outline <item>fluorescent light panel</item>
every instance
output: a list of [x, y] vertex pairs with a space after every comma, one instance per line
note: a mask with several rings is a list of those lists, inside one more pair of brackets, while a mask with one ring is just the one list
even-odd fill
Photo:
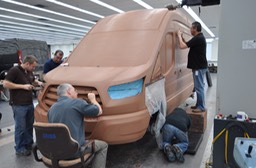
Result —
[[80, 12], [88, 14], [94, 16], [101, 18], [104, 18], [104, 16], [91, 12], [77, 7], [64, 3], [56, 0], [45, 0], [47, 1], [58, 5], [72, 9]]
[[90, 0], [90, 1], [102, 6], [117, 12], [120, 13], [124, 13], [124, 11], [117, 8], [113, 6], [99, 0]]
[[19, 26], [13, 26], [4, 24], [0, 24], [1, 27], [9, 28], [8, 29], [5, 30], [9, 30], [10, 27], [12, 29], [24, 30], [26, 31], [26, 35], [28, 35], [28, 30], [31, 34], [31, 32], [40, 32], [45, 34], [45, 33], [54, 35], [58, 34], [57, 35], [65, 36], [76, 37], [81, 37], [84, 35], [71, 35], [66, 33], [52, 32], [47, 31], [43, 30], [34, 29], [21, 27]]
[[58, 29], [43, 27], [35, 26], [30, 24], [26, 24], [14, 22], [8, 21], [0, 20], [0, 23], [14, 24], [15, 25], [29, 27], [39, 29], [52, 31], [57, 32], [67, 33], [69, 34], [84, 35], [84, 33], [82, 33], [67, 31]]
[[147, 9], [152, 9], [154, 8], [143, 1], [141, 0], [132, 0], [137, 3], [143, 7]]
[[83, 32], [82, 33], [86, 31], [83, 29], [77, 29], [64, 26], [60, 26], [55, 24], [53, 24], [42, 22], [35, 21], [26, 19], [19, 18], [5, 15], [1, 15], [0, 13], [0, 17], [14, 20], [22, 21], [26, 22], [39, 24], [45, 26], [57, 27], [58, 28], [70, 30], [79, 32]]
[[[187, 11], [196, 21], [200, 22], [202, 26], [210, 35], [210, 36], [214, 38], [215, 36], [212, 32], [205, 24], [196, 14], [190, 7], [186, 6], [184, 6], [183, 9]], [[182, 2], [182, 0], [176, 0], [180, 5]]]
[[53, 14], [60, 16], [65, 17], [76, 20], [83, 22], [89, 23], [92, 24], [96, 24], [96, 22], [91, 21], [76, 17], [75, 17], [61, 13], [45, 9], [37, 7], [23, 3], [11, 0], [2, 0], [2, 1], [10, 3], [21, 6], [26, 7], [37, 10]]
[[[49, 36], [50, 37], [70, 38], [81, 38], [82, 36], [73, 35], [69, 35], [62, 33], [55, 33], [49, 32], [46, 34], [45, 32], [37, 31], [30, 31], [29, 36], [34, 35], [39, 35], [43, 37]], [[0, 24], [1, 28], [0, 26], [0, 31], [5, 32], [5, 33], [1, 35], [5, 35], [7, 33], [11, 32], [11, 34], [16, 33], [22, 33], [25, 35], [23, 36], [28, 36], [28, 30], [26, 29], [22, 29], [15, 27], [11, 26], [3, 25]], [[4, 27], [6, 28], [3, 28]], [[9, 29], [10, 28], [12, 29]]]
[[212, 32], [205, 24], [196, 14], [190, 7], [183, 7], [183, 9], [185, 9], [196, 21], [200, 22], [202, 26], [210, 35], [210, 36], [214, 38], [215, 36]]
[[86, 28], [87, 29], [91, 29], [91, 27], [85, 26], [78, 24], [76, 24], [72, 23], [59, 20], [50, 18], [49, 17], [45, 17], [37, 15], [27, 13], [23, 12], [21, 12], [5, 8], [0, 7], [0, 11], [1, 10], [9, 12], [23, 15], [32, 17], [40, 19], [44, 19], [49, 20], [55, 22], [66, 24], [78, 27]]

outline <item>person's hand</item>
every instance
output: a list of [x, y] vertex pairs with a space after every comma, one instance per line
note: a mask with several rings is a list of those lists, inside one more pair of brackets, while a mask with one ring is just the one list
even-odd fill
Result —
[[93, 93], [88, 93], [88, 99], [91, 101], [89, 102], [93, 102], [96, 101], [95, 94]]
[[102, 112], [103, 114], [102, 109], [100, 105], [97, 101], [95, 97], [95, 94], [93, 93], [88, 93], [88, 98], [92, 104], [93, 104], [97, 106], [98, 106], [99, 110], [98, 116], [102, 114]]
[[182, 34], [181, 30], [179, 30], [178, 29], [177, 34], [180, 38], [182, 35]]
[[40, 81], [38, 81], [38, 85], [43, 88], [44, 87], [44, 83]]
[[23, 87], [24, 90], [31, 90], [35, 87], [33, 85], [29, 84], [24, 84]]

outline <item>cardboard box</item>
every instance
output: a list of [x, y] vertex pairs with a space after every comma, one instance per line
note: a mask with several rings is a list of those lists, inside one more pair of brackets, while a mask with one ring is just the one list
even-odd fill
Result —
[[207, 110], [203, 112], [199, 112], [199, 113], [192, 112], [192, 109], [190, 108], [189, 107], [186, 111], [189, 116], [191, 117], [192, 123], [190, 128], [189, 131], [201, 133], [204, 133], [205, 130], [207, 125]]

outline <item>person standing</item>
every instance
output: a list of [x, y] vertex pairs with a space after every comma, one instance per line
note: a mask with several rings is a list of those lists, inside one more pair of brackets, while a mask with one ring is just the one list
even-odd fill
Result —
[[[184, 110], [180, 108], [176, 108], [173, 112], [166, 117], [166, 121], [162, 129], [163, 140], [162, 147], [167, 158], [169, 162], [173, 162], [177, 160], [178, 162], [183, 163], [185, 159], [184, 158], [183, 154], [185, 153], [188, 148], [189, 142], [188, 135], [188, 131], [191, 125], [191, 119], [188, 114]], [[175, 139], [175, 143], [173, 142]]]
[[44, 67], [43, 74], [49, 73], [48, 72], [57, 67], [62, 63], [62, 59], [64, 54], [62, 50], [56, 50], [56, 51], [53, 58], [49, 60], [44, 64]]
[[31, 154], [31, 152], [33, 141], [33, 134], [34, 112], [33, 97], [32, 90], [36, 84], [42, 87], [43, 83], [35, 79], [32, 71], [37, 67], [38, 61], [35, 56], [30, 55], [25, 57], [21, 65], [15, 66], [10, 69], [7, 74], [3, 82], [3, 87], [10, 89], [10, 99], [9, 103], [12, 107], [15, 124], [15, 146], [16, 154], [22, 156], [27, 156]]
[[[67, 83], [62, 83], [64, 84], [59, 85], [57, 89], [57, 94], [59, 97], [56, 103], [52, 105], [48, 112], [48, 119], [49, 123], [61, 123], [65, 124], [69, 128], [72, 138], [76, 140], [81, 146], [85, 145], [86, 141], [85, 141], [84, 118], [85, 116], [94, 117], [98, 116], [102, 114], [102, 108], [96, 100], [94, 93], [88, 93], [88, 99], [90, 100], [90, 104], [84, 100], [77, 98], [77, 92], [72, 85]], [[94, 140], [95, 144], [95, 149], [96, 155], [93, 160], [92, 167], [97, 168], [104, 168], [106, 164], [106, 160], [108, 145], [106, 142], [99, 140]]]
[[187, 68], [192, 69], [193, 78], [194, 82], [194, 87], [197, 97], [197, 101], [195, 106], [191, 106], [192, 110], [192, 112], [204, 112], [206, 109], [205, 105], [204, 84], [204, 79], [208, 66], [207, 68], [208, 65], [206, 57], [206, 46], [207, 46], [205, 37], [201, 31], [201, 24], [198, 22], [193, 22], [191, 27], [190, 29], [192, 37], [193, 35], [192, 39], [187, 42], [184, 39], [180, 30], [177, 33], [179, 41], [179, 45], [181, 49], [190, 48], [188, 55], [188, 59]]

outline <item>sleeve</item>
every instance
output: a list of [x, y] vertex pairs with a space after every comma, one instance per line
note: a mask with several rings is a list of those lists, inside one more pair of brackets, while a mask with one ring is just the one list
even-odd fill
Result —
[[197, 45], [197, 39], [198, 38], [194, 37], [192, 39], [187, 42], [186, 43], [187, 47], [189, 48], [194, 46]]
[[48, 68], [50, 68], [49, 65], [48, 60], [44, 65], [43, 73], [45, 74], [51, 70]]
[[93, 104], [89, 104], [84, 100], [80, 99], [76, 99], [79, 100], [80, 108], [82, 108], [78, 111], [81, 113], [85, 116], [92, 117], [97, 116], [99, 112], [99, 108], [95, 105]]
[[5, 80], [12, 82], [14, 82], [16, 78], [17, 72], [15, 68], [11, 68], [8, 72], [5, 78]]

